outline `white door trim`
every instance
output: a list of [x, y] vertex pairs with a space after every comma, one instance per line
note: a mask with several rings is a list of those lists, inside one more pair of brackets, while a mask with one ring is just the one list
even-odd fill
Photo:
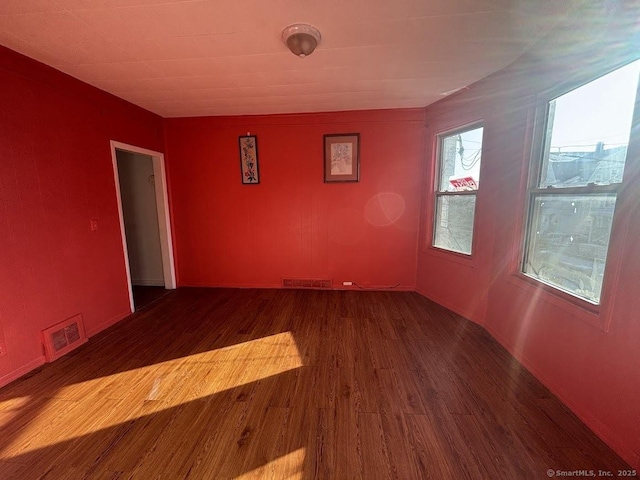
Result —
[[176, 280], [168, 199], [164, 154], [162, 153], [111, 140], [110, 142], [120, 226], [129, 293], [131, 312], [135, 310], [129, 261], [123, 213], [120, 187], [117, 163], [116, 149], [150, 156], [152, 157], [155, 182], [155, 190], [163, 270], [165, 289], [176, 289]]

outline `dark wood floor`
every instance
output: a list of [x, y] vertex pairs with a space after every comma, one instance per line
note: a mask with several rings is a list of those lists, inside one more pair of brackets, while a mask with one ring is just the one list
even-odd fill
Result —
[[0, 478], [31, 479], [218, 478], [327, 479], [545, 479], [548, 470], [601, 469], [614, 471], [628, 466], [480, 328], [414, 293], [205, 289], [185, 289], [172, 292], [96, 338], [73, 353], [0, 390]]
[[143, 286], [133, 285], [132, 288], [134, 300], [135, 310], [140, 310], [168, 293], [170, 291], [161, 286]]

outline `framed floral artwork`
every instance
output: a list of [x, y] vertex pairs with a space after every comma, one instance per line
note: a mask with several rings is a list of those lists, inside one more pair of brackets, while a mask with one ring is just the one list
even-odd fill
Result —
[[258, 160], [257, 136], [239, 136], [239, 148], [242, 180], [242, 184], [260, 184]]
[[324, 182], [359, 182], [359, 133], [348, 133], [346, 134], [328, 134], [324, 135]]

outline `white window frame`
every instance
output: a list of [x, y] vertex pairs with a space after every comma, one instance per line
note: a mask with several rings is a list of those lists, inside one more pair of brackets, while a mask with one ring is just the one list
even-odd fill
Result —
[[[596, 315], [595, 319], [589, 316], [583, 317], [590, 323], [607, 331], [609, 326], [609, 316], [613, 295], [617, 282], [617, 273], [621, 265], [622, 258], [618, 251], [619, 241], [615, 241], [618, 236], [623, 237], [624, 220], [619, 207], [631, 190], [631, 179], [638, 176], [640, 168], [640, 159], [633, 160], [633, 155], [637, 154], [640, 141], [640, 81], [638, 85], [622, 182], [617, 184], [556, 188], [539, 188], [547, 142], [547, 129], [550, 102], [572, 91], [582, 87], [637, 60], [632, 59], [603, 71], [591, 73], [570, 84], [566, 84], [538, 95], [537, 99], [528, 176], [527, 175], [525, 209], [523, 219], [520, 254], [517, 274], [560, 300], [573, 304], [591, 315]], [[534, 224], [535, 198], [545, 196], [603, 195], [616, 195], [616, 201], [605, 264], [600, 301], [596, 303], [574, 293], [561, 288], [525, 272], [531, 234], [530, 230]]]
[[[442, 147], [444, 138], [452, 136], [481, 128], [483, 129], [481, 151], [484, 149], [485, 137], [485, 126], [483, 120], [479, 120], [451, 129], [436, 133], [436, 165], [433, 186], [433, 205], [431, 227], [431, 234], [430, 247], [440, 251], [460, 256], [468, 259], [472, 258], [475, 250], [477, 217], [477, 202], [480, 184], [476, 190], [468, 191], [451, 192], [447, 191], [440, 191], [440, 187], [442, 168]], [[436, 239], [438, 216], [438, 202], [441, 197], [446, 197], [449, 196], [475, 196], [473, 220], [473, 225], [471, 233], [471, 253], [466, 253], [436, 245]], [[482, 172], [482, 153], [481, 152], [480, 166]]]

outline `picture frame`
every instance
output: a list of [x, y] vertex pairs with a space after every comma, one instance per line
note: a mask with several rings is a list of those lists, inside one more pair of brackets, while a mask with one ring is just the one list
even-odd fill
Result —
[[245, 136], [239, 136], [239, 148], [241, 172], [241, 178], [242, 184], [260, 184], [259, 166], [257, 140], [257, 136], [253, 135], [247, 135]]
[[339, 182], [359, 182], [360, 170], [360, 149], [359, 145], [360, 133], [344, 133], [340, 134], [324, 134], [324, 183]]

